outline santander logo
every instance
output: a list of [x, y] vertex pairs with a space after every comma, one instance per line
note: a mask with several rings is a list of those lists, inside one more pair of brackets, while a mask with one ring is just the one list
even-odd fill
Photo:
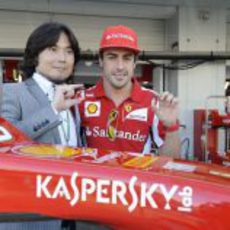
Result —
[[[129, 132], [121, 130], [116, 130], [116, 138], [118, 138], [123, 139], [136, 141], [141, 142], [145, 142], [145, 141], [147, 137], [146, 135], [142, 135], [140, 132], [140, 130], [138, 130], [135, 132]], [[95, 126], [91, 128], [90, 127], [86, 127], [86, 136], [91, 137], [91, 136], [96, 137], [108, 137], [108, 134], [106, 129], [103, 129], [98, 126]]]

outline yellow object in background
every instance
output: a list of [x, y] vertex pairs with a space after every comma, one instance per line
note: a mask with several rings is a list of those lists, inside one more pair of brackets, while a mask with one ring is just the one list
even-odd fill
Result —
[[41, 145], [32, 145], [28, 146], [21, 146], [21, 147], [17, 149], [17, 152], [21, 154], [25, 154], [39, 156], [51, 156], [68, 157], [72, 157], [72, 156], [81, 154], [81, 150], [79, 149], [70, 148], [70, 147], [55, 145], [57, 146]]
[[144, 169], [149, 167], [152, 166], [152, 163], [160, 158], [158, 157], [157, 157], [149, 155], [150, 156], [141, 156], [135, 157], [129, 160], [122, 164], [124, 165], [122, 166], [129, 167], [140, 169]]

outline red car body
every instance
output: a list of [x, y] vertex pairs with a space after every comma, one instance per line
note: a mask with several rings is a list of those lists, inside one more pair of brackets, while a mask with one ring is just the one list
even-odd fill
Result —
[[12, 214], [16, 213], [41, 215], [51, 217], [90, 221], [101, 223], [115, 229], [134, 229], [190, 230], [213, 229], [217, 230], [230, 229], [230, 168], [221, 166], [192, 161], [186, 161], [169, 158], [126, 152], [108, 151], [86, 148], [72, 148], [55, 145], [38, 144], [30, 140], [9, 123], [0, 118], [0, 214]]

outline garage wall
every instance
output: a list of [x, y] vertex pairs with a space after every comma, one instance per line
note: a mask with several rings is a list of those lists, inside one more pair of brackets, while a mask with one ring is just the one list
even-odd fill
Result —
[[[226, 25], [226, 51], [230, 52], [230, 23], [229, 21]], [[227, 60], [226, 63], [226, 79], [228, 79], [229, 81], [230, 77], [230, 60]], [[230, 13], [229, 14], [230, 16]]]
[[97, 50], [100, 37], [103, 30], [107, 25], [124, 24], [131, 27], [136, 30], [139, 35], [140, 45], [141, 49], [147, 51], [159, 51], [164, 50], [165, 44], [165, 35], [164, 20], [140, 19], [110, 17], [88, 16], [81, 16], [70, 14], [57, 14], [39, 13], [8, 11], [0, 10], [0, 27], [1, 31], [0, 42], [0, 48], [24, 48], [26, 40], [33, 29], [42, 23], [50, 20], [64, 22], [72, 28], [80, 42], [80, 44], [83, 50], [89, 49], [93, 50]]
[[226, 25], [226, 51], [230, 51], [230, 23], [229, 21]]

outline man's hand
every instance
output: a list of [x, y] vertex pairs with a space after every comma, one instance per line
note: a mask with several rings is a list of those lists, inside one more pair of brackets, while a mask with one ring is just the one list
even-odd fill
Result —
[[165, 92], [161, 95], [159, 95], [158, 102], [156, 102], [156, 99], [153, 99], [151, 105], [154, 111], [158, 117], [166, 127], [170, 127], [172, 125], [176, 124], [177, 120], [178, 120], [179, 110], [178, 103], [178, 99], [174, 97], [171, 93], [167, 92]]
[[52, 105], [57, 112], [62, 112], [60, 111], [66, 110], [73, 106], [73, 105], [77, 104], [77, 100], [74, 97], [76, 93], [77, 90], [83, 89], [83, 85], [81, 84], [76, 84], [68, 85], [64, 84], [66, 85], [57, 85], [55, 88], [54, 98], [52, 104]]

